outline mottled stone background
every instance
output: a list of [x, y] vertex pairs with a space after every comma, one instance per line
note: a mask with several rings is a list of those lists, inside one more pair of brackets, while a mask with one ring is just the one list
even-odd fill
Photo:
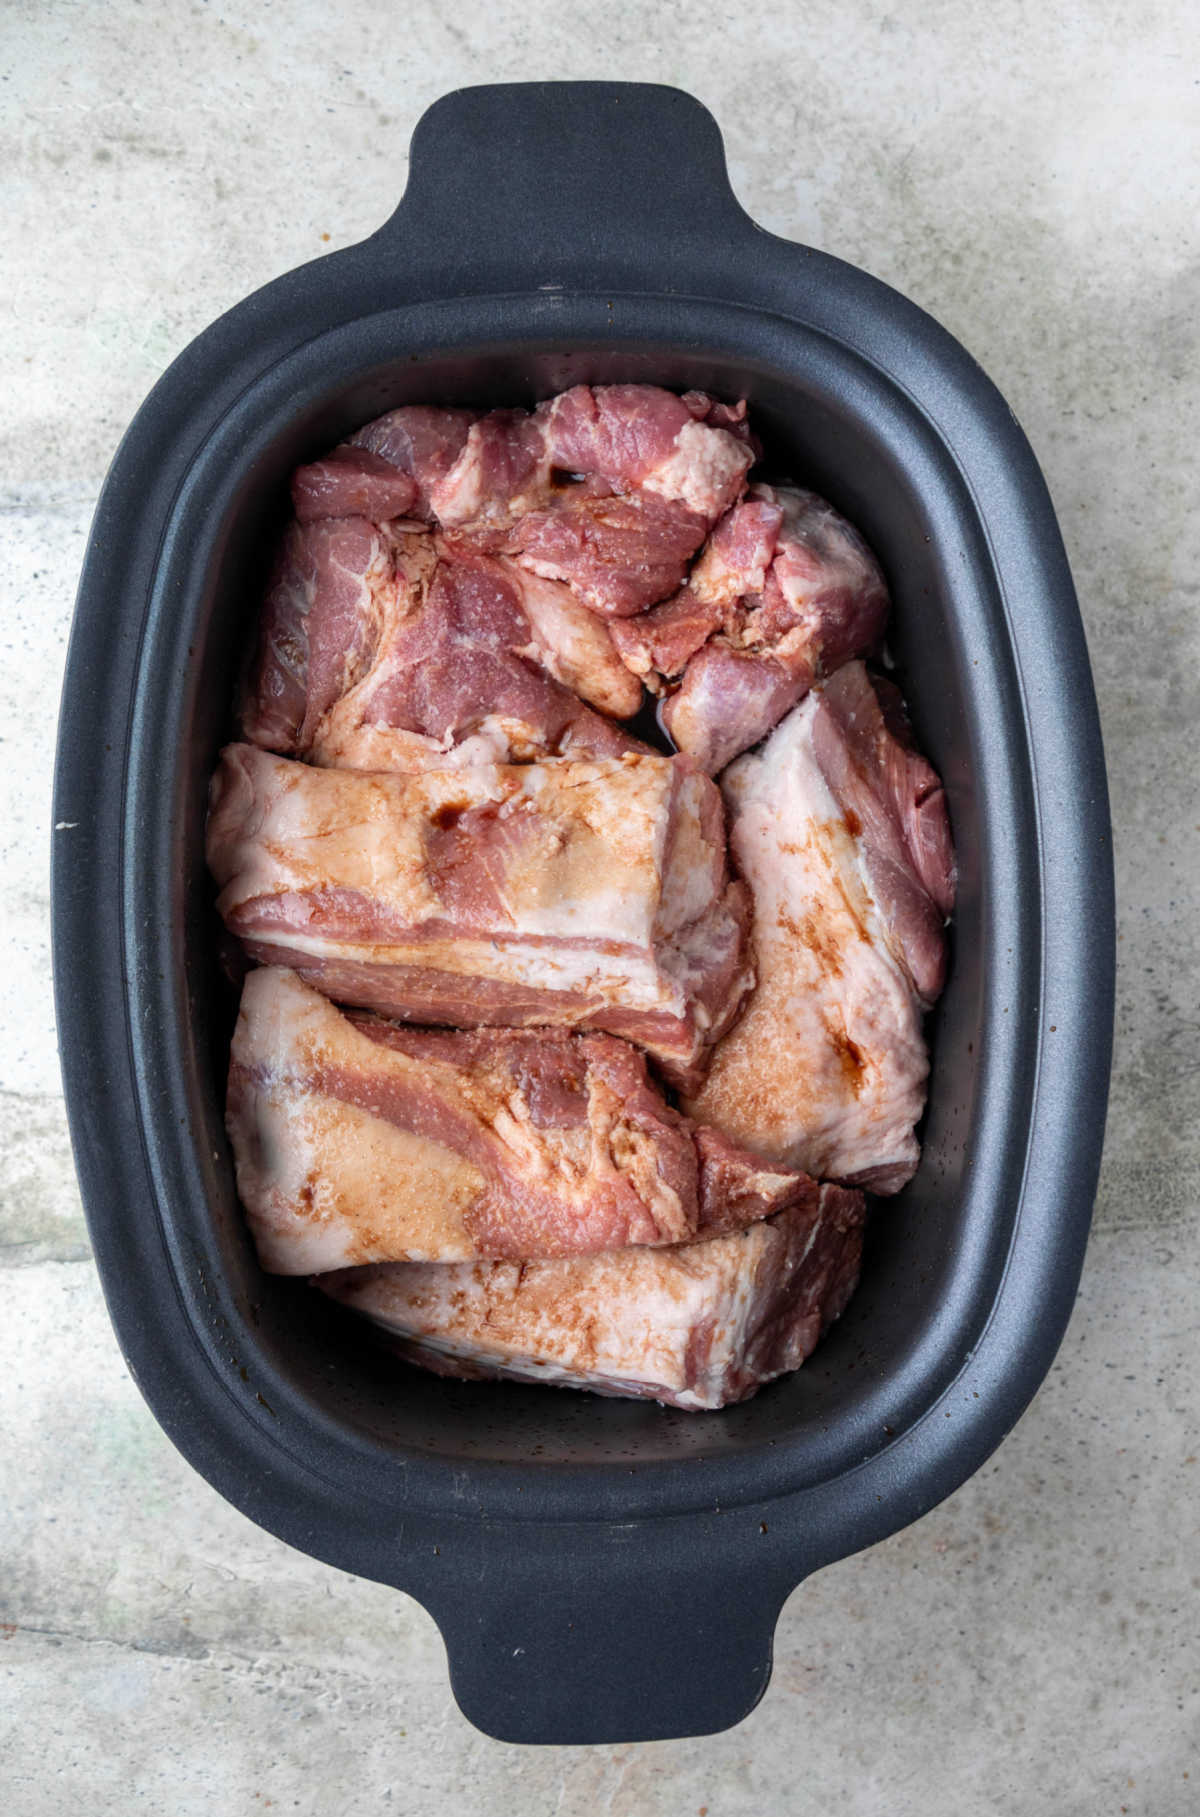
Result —
[[[1198, 1060], [1196, 748], [1200, 614], [1200, 29], [1190, 0], [990, 0], [707, 7], [622, 0], [591, 10], [544, 3], [273, 5], [8, 0], [0, 16], [4, 335], [0, 338], [1, 694], [0, 1255], [6, 1292], [0, 1324], [0, 1789], [19, 1817], [151, 1811], [179, 1817], [278, 1810], [624, 1817], [757, 1817], [834, 1810], [851, 1817], [962, 1817], [977, 1813], [1181, 1817], [1200, 1808]], [[277, 272], [374, 229], [401, 191], [410, 128], [436, 95], [473, 80], [593, 76], [648, 77], [692, 89], [719, 117], [738, 194], [764, 225], [857, 262], [916, 298], [965, 341], [1006, 394], [1043, 461], [1075, 568], [1097, 676], [1113, 793], [1122, 932], [1116, 1062], [1105, 1167], [1080, 1301], [1056, 1367], [1014, 1434], [970, 1484], [913, 1528], [805, 1584], [781, 1620], [773, 1688], [744, 1726], [709, 1741], [592, 1750], [508, 1748], [477, 1735], [454, 1709], [435, 1626], [414, 1603], [291, 1553], [223, 1504], [172, 1451], [123, 1370], [92, 1268], [69, 1156], [55, 1053], [47, 936], [51, 752], [62, 656], [89, 516], [114, 443], [157, 374], [209, 319]]]

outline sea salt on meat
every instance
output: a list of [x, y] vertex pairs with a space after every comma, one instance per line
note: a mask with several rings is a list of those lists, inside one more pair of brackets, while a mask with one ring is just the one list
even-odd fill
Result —
[[858, 533], [819, 495], [792, 488], [757, 486], [717, 524], [682, 591], [642, 616], [613, 626], [614, 639], [626, 663], [653, 691], [667, 694], [660, 716], [677, 747], [689, 752], [709, 773], [716, 773], [737, 754], [759, 741], [818, 679], [869, 648], [880, 638], [888, 608], [887, 590], [874, 558]]
[[754, 899], [753, 943], [757, 980], [740, 1021], [716, 1048], [705, 1085], [686, 1105], [690, 1113], [765, 1158], [884, 1193], [897, 1191], [914, 1173], [920, 1154], [914, 1130], [923, 1110], [928, 1064], [920, 1013], [941, 990], [947, 960], [944, 921], [954, 902], [953, 858], [944, 795], [934, 770], [908, 745], [895, 694], [854, 661], [821, 685], [775, 729], [760, 753], [743, 756], [726, 769], [721, 783], [730, 819], [730, 848]]
[[654, 755], [390, 774], [317, 769], [244, 744], [224, 750], [212, 783], [207, 843], [209, 865], [221, 891], [216, 907], [255, 960], [292, 966], [334, 999], [407, 1020], [463, 1027], [557, 1025], [619, 1033], [645, 1047], [671, 1081], [695, 1090], [711, 1045], [730, 1023], [751, 980], [745, 949], [749, 904], [744, 886], [727, 880], [722, 802], [713, 784], [685, 759]]
[[542, 1257], [675, 1242], [704, 1231], [735, 1229], [793, 1203], [811, 1188], [806, 1175], [770, 1168], [672, 1110], [648, 1078], [644, 1055], [610, 1035], [480, 1028], [466, 1033], [417, 1029], [338, 1009], [289, 969], [263, 968], [248, 974], [232, 1048], [226, 1116], [243, 1200], [262, 1265], [274, 1273], [303, 1274], [374, 1261]]
[[764, 1383], [799, 1366], [852, 1296], [860, 1265], [864, 1202], [861, 1194], [809, 1181], [803, 1197], [792, 1207], [738, 1232], [669, 1248], [635, 1248], [564, 1260], [366, 1267], [319, 1277], [314, 1285], [393, 1335], [400, 1355], [440, 1374], [471, 1378], [498, 1377], [656, 1400], [689, 1410], [708, 1410], [746, 1399]]

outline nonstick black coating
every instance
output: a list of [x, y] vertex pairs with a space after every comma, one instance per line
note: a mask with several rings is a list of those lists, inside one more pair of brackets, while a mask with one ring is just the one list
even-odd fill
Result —
[[[1061, 543], [1037, 468], [1002, 399], [943, 330], [864, 274], [759, 233], [729, 195], [713, 122], [688, 96], [632, 85], [527, 85], [464, 91], [438, 104], [418, 129], [406, 201], [380, 236], [272, 285], [201, 336], [150, 396], [119, 453], [98, 511], [81, 587], [64, 694], [56, 801], [55, 901], [57, 998], [73, 1139], [104, 1288], [125, 1353], [156, 1414], [197, 1467], [251, 1516], [317, 1556], [408, 1589], [431, 1607], [447, 1639], [456, 1694], [479, 1726], [515, 1740], [608, 1740], [702, 1732], [734, 1722], [762, 1695], [778, 1605], [805, 1573], [907, 1522], [969, 1475], [1012, 1423], [1048, 1367], [1074, 1296], [1102, 1136], [1112, 992], [1111, 882], [1104, 775], [1086, 655]], [[874, 1215], [860, 1291], [807, 1367], [740, 1407], [702, 1416], [556, 1390], [444, 1382], [397, 1364], [318, 1294], [259, 1272], [235, 1195], [221, 1104], [233, 1008], [203, 856], [204, 797], [295, 465], [398, 402], [530, 403], [575, 382], [622, 379], [746, 396], [775, 466], [825, 493], [864, 531], [884, 565], [896, 604], [889, 642], [920, 740], [946, 780], [960, 870], [950, 983], [929, 1027], [934, 1059], [921, 1169], [909, 1189]], [[511, 212], [511, 231], [495, 234], [497, 193]]]

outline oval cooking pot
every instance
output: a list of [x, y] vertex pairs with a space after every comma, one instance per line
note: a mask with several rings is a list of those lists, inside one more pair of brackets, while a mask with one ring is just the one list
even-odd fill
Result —
[[[418, 124], [404, 201], [378, 234], [272, 282], [200, 335], [156, 386], [122, 442], [95, 516], [70, 645], [59, 736], [53, 900], [57, 1007], [72, 1135], [97, 1262], [120, 1345], [153, 1412], [198, 1471], [255, 1521], [316, 1557], [415, 1595], [440, 1624], [457, 1701], [478, 1727], [510, 1741], [599, 1742], [710, 1733], [744, 1717], [766, 1688], [778, 1609], [805, 1575], [910, 1523], [979, 1467], [1031, 1398], [1059, 1343], [1077, 1286], [1099, 1159], [1109, 1064], [1114, 954], [1109, 826], [1101, 745], [1081, 625], [1054, 514], [1033, 456], [1006, 404], [965, 351], [925, 314], [862, 271], [759, 230], [731, 194], [715, 122], [690, 96], [664, 87], [599, 83], [481, 87], [446, 96]], [[239, 1209], [221, 1113], [233, 1004], [202, 854], [206, 790], [295, 464], [399, 402], [526, 403], [578, 381], [646, 380], [747, 398], [777, 463], [833, 499], [878, 551], [895, 597], [892, 648], [920, 741], [946, 779], [961, 874], [949, 985], [930, 1025], [934, 1062], [919, 1175], [874, 1217], [860, 1291], [809, 1364], [744, 1405], [705, 1416], [551, 1389], [448, 1382], [404, 1368], [304, 1284], [260, 1273]]]

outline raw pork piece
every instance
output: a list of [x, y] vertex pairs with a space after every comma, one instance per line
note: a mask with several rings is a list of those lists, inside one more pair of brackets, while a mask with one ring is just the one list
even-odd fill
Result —
[[418, 514], [448, 529], [480, 531], [508, 527], [516, 518], [550, 500], [573, 481], [622, 493], [645, 493], [683, 507], [711, 525], [736, 500], [756, 451], [745, 425], [745, 405], [723, 406], [699, 391], [681, 397], [655, 386], [635, 385], [576, 386], [537, 406], [533, 413], [504, 408], [484, 414], [407, 405], [367, 425], [354, 434], [351, 442], [381, 457], [413, 479]]
[[404, 517], [416, 501], [417, 487], [411, 477], [368, 449], [342, 444], [319, 461], [296, 469], [291, 478], [291, 493], [297, 519], [301, 524], [327, 518], [363, 517], [377, 524]]
[[440, 1374], [470, 1378], [500, 1377], [588, 1389], [601, 1394], [653, 1399], [691, 1410], [709, 1410], [750, 1397], [761, 1384], [798, 1367], [849, 1301], [860, 1267], [864, 1202], [861, 1194], [807, 1180], [805, 1194], [795, 1206], [739, 1232], [665, 1249], [629, 1249], [588, 1257], [514, 1264], [501, 1262], [450, 1265], [406, 1264], [361, 1268], [319, 1277], [313, 1284], [394, 1335], [400, 1355]]
[[232, 1048], [226, 1115], [240, 1190], [263, 1267], [278, 1273], [303, 1274], [376, 1261], [543, 1257], [680, 1241], [703, 1230], [735, 1229], [790, 1205], [811, 1189], [806, 1176], [793, 1170], [770, 1170], [711, 1131], [695, 1131], [648, 1080], [644, 1055], [610, 1035], [500, 1029], [453, 1032], [403, 1027], [359, 1012], [344, 1013], [288, 969], [264, 968], [248, 974]]
[[[579, 475], [581, 484], [564, 484], [539, 508], [521, 512], [504, 545], [530, 571], [569, 583], [590, 608], [616, 620], [642, 611], [678, 588], [706, 533], [741, 493], [755, 450], [720, 419], [720, 408], [702, 392], [680, 397], [652, 386], [616, 385], [603, 387], [578, 386], [540, 406], [534, 417], [542, 426], [551, 476]], [[616, 496], [595, 496], [598, 481]], [[740, 424], [745, 406], [729, 414]]]
[[739, 495], [756, 452], [745, 426], [745, 405], [723, 406], [701, 393], [676, 394], [646, 385], [580, 386], [540, 404], [533, 413], [500, 409], [480, 417], [406, 406], [359, 430], [354, 442], [394, 463], [415, 482], [417, 513], [495, 553], [508, 553], [533, 574], [569, 583], [590, 608], [616, 617], [642, 610], [680, 587], [688, 563], [711, 526]]
[[531, 511], [518, 519], [500, 545], [530, 572], [568, 584], [589, 610], [615, 621], [638, 613], [678, 589], [707, 528], [705, 520], [686, 508], [648, 496], [589, 496], [565, 494], [549, 508]]
[[584, 704], [581, 694], [618, 713], [636, 712], [642, 691], [616, 655], [607, 627], [576, 600], [567, 587], [523, 574], [511, 565], [468, 548], [450, 549], [440, 537], [404, 537], [395, 554], [396, 590], [365, 671], [324, 715], [307, 750], [312, 760], [326, 766], [370, 769], [457, 766], [474, 761], [522, 761], [547, 755], [614, 757], [648, 748]]
[[266, 748], [299, 754], [308, 751], [322, 719], [371, 660], [395, 587], [394, 540], [368, 519], [349, 516], [290, 525], [283, 539], [261, 615], [257, 650], [249, 673], [241, 715], [244, 737]]
[[413, 483], [416, 494], [411, 508], [414, 514], [425, 521], [434, 521], [433, 495], [460, 456], [478, 414], [470, 410], [406, 405], [366, 424], [350, 438], [350, 445], [367, 449], [407, 475]]
[[896, 692], [853, 661], [816, 689], [775, 730], [760, 753], [742, 756], [721, 779], [729, 815], [731, 851], [753, 894], [756, 985], [741, 1020], [716, 1049], [705, 1086], [687, 1105], [691, 1114], [766, 1158], [883, 1193], [896, 1192], [913, 1175], [920, 1155], [913, 1129], [923, 1111], [928, 1065], [920, 1014], [942, 989], [946, 960], [944, 921], [953, 905], [953, 858], [943, 790], [934, 771], [907, 743], [907, 729]]
[[563, 752], [604, 757], [646, 748], [583, 704], [582, 695], [618, 715], [637, 711], [642, 687], [617, 656], [607, 627], [566, 588], [469, 549], [453, 552], [429, 533], [403, 534], [360, 518], [328, 518], [290, 526], [263, 609], [257, 657], [249, 678], [243, 714], [243, 733], [251, 743], [332, 766], [375, 769], [455, 766], [476, 759], [507, 760]]
[[875, 560], [857, 532], [828, 503], [809, 491], [758, 486], [718, 524], [680, 594], [640, 617], [613, 626], [614, 641], [631, 670], [658, 694], [672, 677], [683, 677], [664, 702], [660, 718], [675, 743], [711, 774], [758, 741], [803, 697], [815, 680], [871, 647], [881, 635], [888, 608], [886, 587]]
[[555, 469], [599, 477], [618, 490], [648, 493], [684, 507], [712, 525], [740, 494], [756, 450], [741, 431], [746, 406], [723, 407], [702, 392], [690, 392], [681, 397], [652, 385], [576, 386], [539, 406], [535, 416], [544, 426], [546, 448]]
[[224, 750], [211, 787], [207, 859], [221, 891], [217, 909], [254, 959], [292, 966], [333, 998], [407, 1020], [460, 1026], [555, 1024], [622, 1034], [645, 1047], [673, 1082], [696, 1088], [709, 1047], [729, 1024], [750, 981], [745, 951], [749, 904], [744, 886], [727, 880], [723, 810], [717, 789], [689, 760], [655, 755], [388, 774], [316, 769], [244, 744]]

